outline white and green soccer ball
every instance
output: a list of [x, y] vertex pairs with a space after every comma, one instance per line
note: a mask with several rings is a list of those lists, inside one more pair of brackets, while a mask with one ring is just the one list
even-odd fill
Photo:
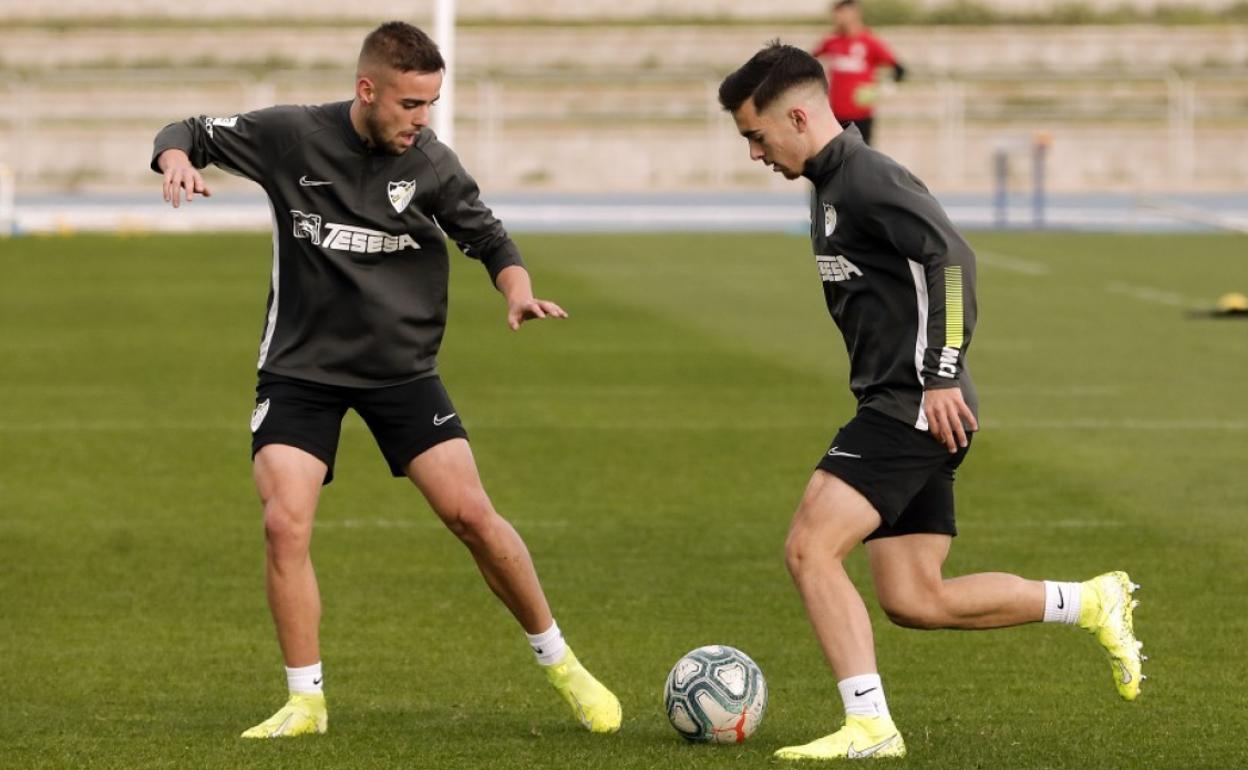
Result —
[[691, 651], [676, 662], [667, 678], [664, 696], [665, 710], [672, 725], [687, 740], [694, 742], [741, 743], [754, 732], [762, 720], [768, 701], [767, 686], [761, 670], [748, 655], [730, 646], [708, 645]]

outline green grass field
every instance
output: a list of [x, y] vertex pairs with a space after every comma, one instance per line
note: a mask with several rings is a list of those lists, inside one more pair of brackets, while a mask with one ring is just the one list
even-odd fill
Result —
[[[406, 482], [392, 480], [361, 421], [347, 417], [335, 480], [324, 496], [313, 548], [324, 598], [323, 648], [332, 718], [328, 736], [257, 744], [235, 737], [281, 704], [286, 686], [264, 599], [262, 532], [247, 457], [255, 356], [269, 271], [269, 237], [257, 236], [31, 238], [0, 243], [0, 768], [649, 768], [774, 767], [770, 751], [826, 733], [839, 724], [840, 700], [782, 563], [782, 539], [802, 486], [836, 430], [852, 413], [843, 345], [826, 312], [806, 240], [774, 235], [521, 237], [540, 295], [563, 302], [572, 320], [506, 331], [502, 304], [479, 265], [457, 256], [441, 372], [472, 437], [488, 490], [528, 541], [558, 618], [579, 654], [623, 699], [625, 727], [612, 738], [581, 733], [545, 684], [517, 627], [489, 594], [467, 555]], [[1244, 238], [978, 234], [980, 319], [970, 360], [982, 393], [982, 432], [959, 478], [959, 536], [948, 564], [950, 574], [993, 569], [1068, 580], [1124, 567], [1144, 586], [1136, 626], [1152, 659], [1140, 701], [1120, 703], [1099, 649], [1083, 632], [1046, 625], [983, 633], [921, 632], [889, 627], [871, 599], [883, 677], [914, 768], [1233, 768], [1248, 764], [1245, 703], [1248, 573], [1248, 322], [1186, 318], [1182, 306], [1248, 287]], [[759, 662], [771, 686], [771, 707], [758, 733], [742, 747], [687, 746], [667, 725], [659, 696], [668, 668], [687, 649], [713, 641], [742, 647]], [[850, 565], [857, 581], [870, 590], [861, 553]]]

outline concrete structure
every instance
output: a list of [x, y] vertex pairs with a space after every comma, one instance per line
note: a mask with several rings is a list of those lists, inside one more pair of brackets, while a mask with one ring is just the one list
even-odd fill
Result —
[[[891, 28], [887, 35], [914, 77], [885, 95], [880, 108], [879, 144], [941, 191], [988, 190], [990, 159], [1000, 146], [1011, 150], [1015, 184], [1023, 190], [1029, 182], [1027, 154], [1037, 131], [1052, 135], [1049, 178], [1055, 191], [1121, 191], [1230, 190], [1248, 187], [1248, 27], [1224, 26], [1223, 27]], [[460, 29], [457, 150], [490, 190], [607, 191], [782, 188], [782, 182], [745, 158], [744, 145], [714, 101], [718, 79], [773, 35], [807, 46], [821, 34], [821, 26], [762, 23], [746, 25], [540, 26], [473, 25]], [[369, 22], [297, 26], [221, 23], [188, 28], [135, 23], [101, 28], [79, 25], [0, 25], [0, 163], [14, 168], [21, 190], [118, 191], [151, 186], [145, 167], [152, 136], [164, 122], [198, 113], [222, 115], [279, 102], [311, 103], [350, 97], [354, 55]], [[14, 9], [45, 5], [0, 0], [0, 17]], [[385, 3], [363, 0], [350, 6], [361, 11]], [[231, 2], [216, 2], [216, 12], [229, 15]], [[263, 11], [268, 0], [255, 0], [247, 5]], [[123, 5], [100, 0], [93, 10]], [[319, 11], [341, 4], [311, 3]]]
[[[820, 16], [827, 9], [827, 0], [787, 0], [784, 4], [742, 0], [633, 0], [625, 4], [611, 0], [459, 0], [460, 12], [467, 16], [503, 18], [580, 18], [651, 19], [656, 17], [695, 16], [770, 19]], [[288, 18], [293, 6], [285, 0], [214, 0], [210, 3], [172, 5], [164, 0], [58, 0], [54, 3], [37, 0], [0, 0], [0, 18], [53, 18], [70, 19], [93, 16], [151, 17], [171, 16]], [[429, 16], [435, 0], [305, 0], [296, 6], [300, 17], [337, 17], [364, 18]], [[1146, 9], [1162, 5], [1182, 5], [1213, 9], [1227, 7], [1231, 0], [1084, 0], [1086, 6], [1107, 11], [1124, 5]], [[1053, 5], [1050, 0], [979, 0], [981, 5], [1001, 12], [1039, 12]], [[919, 7], [947, 5], [947, 0], [915, 0]]]

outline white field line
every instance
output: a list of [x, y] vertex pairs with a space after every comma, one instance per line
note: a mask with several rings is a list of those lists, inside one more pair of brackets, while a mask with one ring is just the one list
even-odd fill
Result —
[[1204, 210], [1187, 204], [1171, 201], [1167, 201], [1146, 197], [1141, 197], [1139, 203], [1141, 208], [1154, 210], [1162, 213], [1176, 220], [1206, 225], [1229, 231], [1248, 234], [1248, 219], [1241, 216], [1235, 216]]
[[1147, 286], [1117, 282], [1110, 282], [1104, 289], [1109, 293], [1123, 295], [1142, 301], [1178, 308], [1192, 308], [1195, 303], [1182, 295], [1177, 293]]
[[[1194, 308], [1198, 303], [1178, 293], [1148, 286], [1121, 282], [1110, 282], [1104, 289], [1107, 293], [1130, 297], [1137, 300], [1178, 308]], [[1029, 276], [1042, 276], [1050, 273], [1048, 265], [997, 252], [977, 251], [977, 262], [988, 267], [1001, 269]]]
[[1001, 521], [993, 520], [992, 528], [1058, 529], [1083, 529], [1116, 528], [1126, 526], [1123, 522], [1101, 519], [1065, 519], [1061, 520], [1033, 520]]
[[1048, 266], [1041, 263], [1005, 254], [980, 250], [976, 252], [976, 260], [978, 264], [1031, 276], [1047, 275], [1050, 271]]
[[349, 518], [345, 519], [323, 519], [316, 522], [317, 530], [334, 529], [352, 530], [357, 529], [430, 529], [443, 527], [435, 518], [425, 519], [361, 518]]
[[1122, 389], [1116, 386], [1087, 385], [1051, 386], [1002, 386], [978, 385], [978, 391], [982, 394], [988, 394], [994, 396], [1086, 396], [1114, 396], [1119, 394]]
[[1072, 418], [1068, 419], [1048, 419], [990, 420], [983, 423], [981, 427], [990, 430], [1094, 429], [1136, 431], [1248, 431], [1248, 420], [1184, 419], [1145, 419], [1133, 418], [1117, 419]]
[[[437, 517], [431, 515], [408, 518], [365, 517], [353, 517], [341, 519], [318, 519], [315, 526], [319, 530], [373, 530], [377, 529], [392, 530], [441, 530], [445, 526]], [[566, 529], [571, 526], [570, 522], [549, 520], [532, 520], [516, 517], [509, 517], [510, 523], [527, 530], [540, 529]]]
[[[1134, 431], [1248, 431], [1248, 420], [1232, 419], [1142, 419], [1138, 418], [1108, 419], [1075, 417], [1064, 419], [991, 419], [984, 421], [983, 428], [997, 430], [1038, 430], [1080, 428]], [[62, 422], [0, 423], [0, 433], [145, 432], [158, 431], [181, 432], [223, 431], [245, 433], [246, 425], [199, 423], [92, 422], [88, 421]], [[688, 421], [678, 423], [658, 418], [651, 421], [606, 421], [573, 424], [553, 423], [500, 423], [478, 421], [473, 424], [480, 429], [500, 429], [523, 430], [533, 429], [574, 430], [635, 430], [661, 426], [665, 429], [696, 432], [726, 430], [721, 423]], [[736, 424], [727, 430], [744, 431], [771, 427], [795, 428], [807, 425], [805, 420], [777, 423], [774, 419]], [[363, 431], [365, 426], [348, 423], [343, 425], [343, 431]]]
[[243, 431], [247, 429], [246, 423], [170, 422], [150, 423], [135, 419], [130, 421], [100, 420], [75, 420], [12, 422], [0, 422], [0, 432], [19, 433], [62, 432], [84, 431], [95, 432], [164, 431]]

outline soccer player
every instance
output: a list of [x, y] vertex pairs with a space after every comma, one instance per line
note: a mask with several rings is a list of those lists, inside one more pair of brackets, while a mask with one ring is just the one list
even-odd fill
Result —
[[198, 170], [210, 163], [255, 181], [266, 191], [274, 218], [272, 279], [259, 350], [256, 406], [251, 418], [254, 480], [264, 508], [268, 599], [286, 666], [290, 700], [270, 718], [242, 733], [248, 739], [326, 732], [327, 718], [318, 635], [321, 605], [309, 549], [320, 488], [331, 481], [342, 416], [354, 408], [366, 421], [394, 476], [410, 478], [446, 526], [465, 543], [487, 583], [521, 625], [546, 676], [584, 727], [601, 733], [617, 731], [622, 718], [618, 699], [579, 663], [554, 620], [523, 540], [496, 511], [482, 486], [464, 427], [434, 367], [447, 316], [448, 258], [444, 230], [466, 255], [480, 261], [507, 302], [506, 321], [513, 331], [530, 319], [568, 317], [556, 303], [535, 298], [520, 254], [500, 222], [479, 199], [477, 183], [426, 126], [443, 80], [444, 62], [436, 45], [423, 31], [403, 22], [388, 22], [366, 36], [358, 61], [354, 100], [317, 106], [278, 106], [225, 118], [193, 118], [167, 126], [156, 136], [152, 169], [164, 174], [163, 195], [174, 206], [210, 192]]
[[876, 664], [872, 632], [865, 606], [842, 564], [858, 543], [864, 541], [878, 598], [891, 621], [909, 628], [989, 629], [1042, 621], [1075, 624], [1091, 632], [1107, 652], [1117, 691], [1128, 701], [1139, 695], [1142, 657], [1133, 630], [1134, 586], [1124, 572], [1112, 572], [1081, 582], [1036, 581], [998, 572], [946, 578], [941, 571], [955, 533], [953, 481], [977, 427], [975, 391], [965, 360], [976, 318], [974, 254], [922, 183], [898, 163], [866, 146], [857, 128], [842, 129], [824, 97], [827, 85], [820, 63], [805, 51], [775, 41], [722, 81], [718, 97], [747, 141], [750, 155], [792, 181], [804, 176], [813, 183], [811, 240], [827, 306], [843, 336], [850, 358], [850, 387], [858, 402], [857, 414], [837, 433], [805, 489], [786, 540], [786, 560], [817, 637], [836, 676], [846, 715], [840, 730], [805, 745], [782, 748], [775, 755], [783, 759], [846, 759], [905, 755], [905, 743], [891, 717]]
[[853, 124], [858, 128], [865, 144], [871, 144], [874, 104], [877, 97], [876, 72], [879, 67], [891, 67], [893, 78], [899, 83], [904, 77], [906, 71], [885, 43], [873, 34], [864, 24], [861, 9], [856, 0], [836, 0], [832, 10], [834, 29], [813, 51], [814, 56], [826, 62], [830, 85], [828, 96], [832, 110], [843, 126]]

